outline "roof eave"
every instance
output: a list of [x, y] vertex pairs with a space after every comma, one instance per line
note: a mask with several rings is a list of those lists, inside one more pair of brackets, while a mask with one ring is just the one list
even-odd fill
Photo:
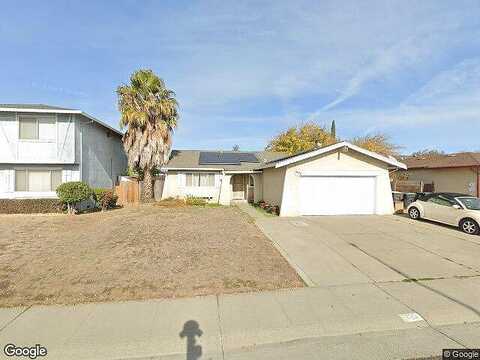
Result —
[[80, 114], [83, 112], [79, 110], [69, 109], [53, 109], [31, 108], [15, 108], [7, 107], [9, 108], [1, 107], [0, 108], [0, 112], [14, 112], [35, 113], [52, 113], [73, 114]]
[[30, 108], [10, 108], [0, 107], [0, 112], [11, 112], [32, 113], [36, 113], [59, 114], [75, 114], [82, 115], [86, 117], [104, 127], [112, 131], [121, 136], [123, 136], [123, 132], [118, 130], [98, 119], [80, 110], [70, 109], [52, 109]]
[[120, 131], [107, 124], [100, 120], [84, 112], [80, 111], [80, 113], [79, 114], [84, 116], [92, 120], [102, 126], [112, 131], [121, 136], [125, 135]]
[[461, 165], [441, 166], [428, 166], [430, 165], [422, 166], [408, 166], [409, 171], [410, 170], [427, 169], [448, 169], [453, 168], [451, 169], [460, 168], [475, 168], [480, 167], [480, 164], [472, 164], [470, 165]]
[[335, 144], [318, 149], [315, 149], [309, 152], [304, 153], [282, 160], [278, 160], [275, 164], [275, 168], [279, 168], [320, 155], [345, 147], [388, 164], [398, 168], [406, 170], [408, 166], [396, 160], [370, 151], [357, 146], [348, 142], [343, 141]]

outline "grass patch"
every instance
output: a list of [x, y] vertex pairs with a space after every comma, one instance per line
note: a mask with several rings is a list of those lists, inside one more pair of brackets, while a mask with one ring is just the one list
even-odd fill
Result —
[[160, 201], [155, 202], [154, 205], [160, 207], [172, 208], [191, 207], [198, 207], [213, 208], [224, 207], [226, 206], [216, 203], [209, 203], [202, 199], [197, 201], [197, 197], [195, 200], [188, 199], [186, 200], [178, 198], [168, 198]]
[[185, 201], [182, 199], [172, 198], [168, 198], [154, 203], [155, 206], [163, 207], [174, 208], [185, 207], [186, 205]]

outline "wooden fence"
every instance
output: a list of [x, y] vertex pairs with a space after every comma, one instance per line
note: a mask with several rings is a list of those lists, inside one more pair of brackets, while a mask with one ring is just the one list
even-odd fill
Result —
[[[122, 206], [131, 205], [138, 205], [142, 198], [143, 188], [143, 181], [139, 181], [133, 177], [122, 177], [122, 178], [118, 186], [115, 186], [115, 193], [118, 197], [117, 203]], [[165, 178], [164, 176], [159, 176], [154, 178], [154, 194], [156, 202], [161, 200], [164, 186]]]
[[434, 183], [424, 183], [423, 181], [409, 180], [397, 180], [392, 182], [392, 191], [405, 192], [434, 192], [435, 188]]
[[115, 186], [115, 193], [118, 197], [117, 203], [122, 206], [139, 204], [140, 200], [140, 185], [136, 178], [130, 178], [121, 181], [118, 186]]

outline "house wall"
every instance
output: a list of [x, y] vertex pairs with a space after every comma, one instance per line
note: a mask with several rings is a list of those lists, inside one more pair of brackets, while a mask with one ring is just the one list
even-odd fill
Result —
[[263, 174], [259, 173], [261, 174], [251, 174], [254, 180], [254, 201], [255, 203], [261, 200], [263, 200]]
[[105, 188], [112, 188], [118, 180], [118, 176], [123, 174], [127, 167], [127, 159], [123, 147], [122, 141], [120, 136], [90, 120], [82, 115], [77, 115], [78, 131], [76, 135], [79, 146], [76, 153], [81, 167], [81, 179], [87, 183], [92, 187]]
[[6, 164], [11, 163], [46, 164], [73, 164], [75, 161], [75, 126], [74, 115], [68, 114], [43, 114], [40, 116], [47, 116], [57, 120], [52, 131], [53, 138], [50, 140], [23, 140], [19, 139], [19, 115], [30, 115], [34, 116], [39, 114], [17, 113], [0, 113], [0, 163]]
[[[229, 184], [230, 177], [226, 175], [224, 178], [220, 172], [204, 171], [168, 171], [165, 180], [162, 198], [165, 199], [170, 197], [177, 198], [184, 198], [189, 195], [210, 198], [212, 202], [218, 202], [220, 197], [220, 203], [227, 205], [230, 205], [231, 195], [231, 190]], [[199, 172], [204, 173], [206, 172], [215, 174], [215, 187], [186, 187], [186, 173], [191, 173], [193, 172]]]
[[233, 187], [231, 182], [232, 178], [232, 174], [223, 174], [220, 178], [220, 188], [219, 199], [219, 203], [223, 205], [230, 205], [233, 195]]
[[286, 168], [267, 168], [263, 170], [263, 181], [262, 179], [263, 187], [263, 200], [269, 204], [279, 206], [281, 206], [282, 202], [282, 197], [284, 185], [285, 173]]
[[[360, 174], [366, 172], [375, 174], [377, 186], [376, 201], [376, 214], [393, 214], [393, 203], [388, 170], [387, 165], [381, 162], [351, 150], [347, 152], [336, 151], [328, 154], [323, 154], [316, 158], [307, 160], [287, 166], [285, 176], [281, 206], [281, 216], [296, 216], [300, 215], [300, 172], [305, 171], [334, 171], [351, 175], [356, 173]], [[264, 196], [268, 186], [267, 179], [264, 178]]]
[[15, 192], [15, 169], [22, 169], [26, 168], [31, 169], [35, 169], [62, 170], [62, 182], [75, 181], [80, 181], [80, 173], [78, 165], [62, 164], [57, 165], [39, 164], [0, 164], [0, 198], [14, 199], [15, 198], [56, 198], [56, 192]]
[[51, 140], [19, 140], [19, 115], [37, 115], [33, 113], [0, 113], [0, 198], [35, 198], [56, 197], [55, 192], [36, 193], [32, 192], [15, 192], [15, 169], [36, 169], [62, 170], [62, 182], [83, 180], [93, 187], [111, 188], [120, 174], [126, 169], [127, 163], [120, 136], [79, 114], [40, 114], [56, 120], [55, 124], [51, 131], [54, 135]]
[[426, 183], [434, 182], [436, 192], [453, 192], [464, 193], [477, 196], [477, 179], [476, 170], [469, 168], [445, 168], [441, 169], [408, 169], [408, 179], [411, 180], [422, 181]]

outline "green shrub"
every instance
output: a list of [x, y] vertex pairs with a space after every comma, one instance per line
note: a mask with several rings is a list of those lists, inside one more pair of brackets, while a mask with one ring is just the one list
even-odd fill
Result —
[[92, 195], [92, 191], [90, 187], [86, 183], [79, 181], [69, 182], [63, 183], [57, 187], [56, 191], [57, 195], [62, 203], [66, 205], [69, 213], [75, 212], [75, 206], [82, 201], [89, 199]]
[[94, 189], [93, 190], [93, 196], [97, 206], [103, 210], [114, 208], [118, 199], [118, 196], [114, 194], [112, 190], [110, 189], [96, 188]]
[[137, 167], [128, 167], [126, 170], [124, 175], [137, 178], [139, 181], [143, 180], [144, 176], [144, 174], [143, 170]]
[[204, 198], [196, 197], [191, 195], [187, 195], [185, 201], [187, 205], [200, 206], [204, 206], [208, 203], [207, 202]]

